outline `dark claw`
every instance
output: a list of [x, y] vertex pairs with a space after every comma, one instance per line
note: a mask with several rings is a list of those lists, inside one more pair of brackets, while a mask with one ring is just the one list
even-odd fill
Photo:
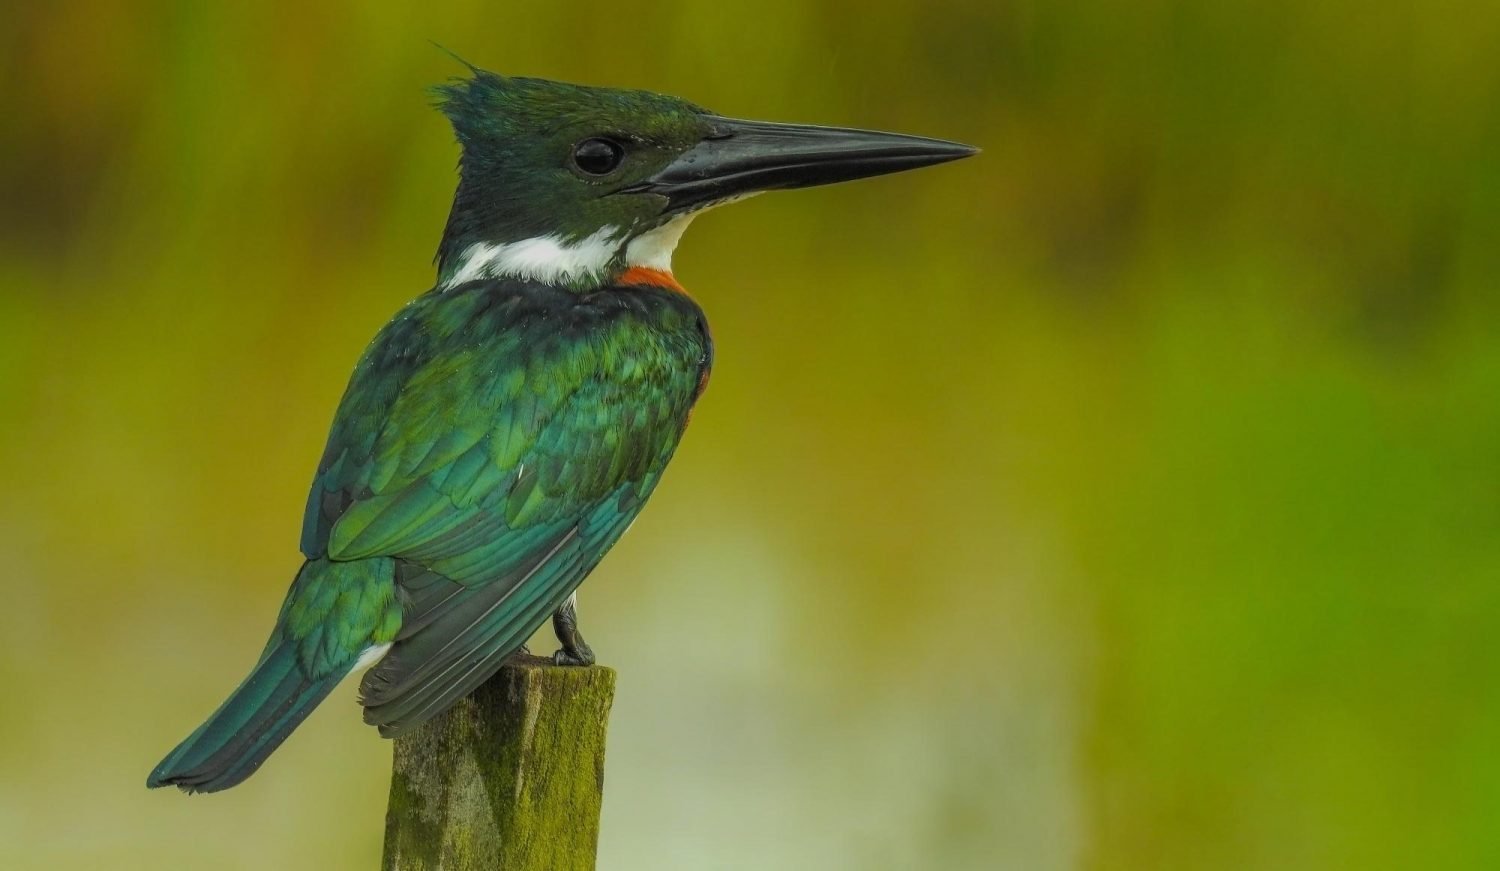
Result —
[[577, 628], [577, 616], [572, 597], [553, 615], [553, 629], [562, 646], [553, 656], [554, 663], [561, 666], [592, 666], [596, 661], [595, 655]]
[[565, 649], [559, 649], [553, 655], [553, 660], [556, 665], [563, 666], [574, 666], [585, 667], [595, 665], [596, 659], [591, 649], [584, 645], [578, 652], [572, 653]]

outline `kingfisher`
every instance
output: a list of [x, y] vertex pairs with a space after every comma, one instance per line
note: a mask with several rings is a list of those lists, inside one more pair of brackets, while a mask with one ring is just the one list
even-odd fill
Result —
[[704, 312], [672, 274], [671, 256], [688, 223], [707, 209], [765, 191], [806, 187], [919, 168], [973, 155], [978, 149], [944, 140], [858, 129], [729, 119], [673, 96], [495, 74], [469, 65], [469, 74], [434, 90], [460, 145], [459, 181], [437, 254], [437, 285], [402, 308], [364, 351], [343, 394], [307, 500], [300, 543], [303, 560], [255, 668], [221, 706], [154, 769], [147, 785], [213, 793], [245, 781], [346, 675], [364, 669], [360, 690], [364, 719], [387, 738], [408, 733], [489, 679], [550, 616], [561, 648], [552, 657], [559, 666], [587, 666], [596, 658], [578, 629], [575, 590], [629, 527], [658, 483], [708, 382], [714, 351]]

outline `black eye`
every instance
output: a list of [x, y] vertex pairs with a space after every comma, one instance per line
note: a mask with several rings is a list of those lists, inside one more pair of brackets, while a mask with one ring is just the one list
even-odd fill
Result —
[[601, 176], [609, 173], [618, 167], [624, 156], [624, 148], [617, 143], [603, 138], [590, 138], [576, 145], [573, 152], [573, 163], [584, 173]]

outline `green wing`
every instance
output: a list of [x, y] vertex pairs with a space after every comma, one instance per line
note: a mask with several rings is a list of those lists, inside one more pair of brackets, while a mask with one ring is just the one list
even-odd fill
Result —
[[423, 721], [484, 681], [563, 601], [634, 520], [676, 446], [710, 352], [696, 312], [663, 295], [609, 292], [584, 297], [535, 285], [488, 283], [419, 298], [381, 333], [359, 365], [344, 398], [309, 499], [303, 537], [304, 553], [340, 561], [394, 556], [404, 619], [393, 649], [367, 675], [362, 687], [367, 721], [394, 736]]

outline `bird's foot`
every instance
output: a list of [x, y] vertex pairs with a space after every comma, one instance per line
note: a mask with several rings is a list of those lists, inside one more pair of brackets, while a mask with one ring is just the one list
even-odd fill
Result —
[[555, 652], [552, 657], [555, 664], [561, 666], [576, 666], [585, 667], [594, 665], [596, 661], [595, 655], [591, 648], [578, 636], [575, 645], [566, 645]]
[[554, 631], [562, 646], [552, 657], [555, 664], [562, 666], [591, 666], [597, 661], [594, 653], [578, 630], [575, 600], [571, 596], [553, 616]]

